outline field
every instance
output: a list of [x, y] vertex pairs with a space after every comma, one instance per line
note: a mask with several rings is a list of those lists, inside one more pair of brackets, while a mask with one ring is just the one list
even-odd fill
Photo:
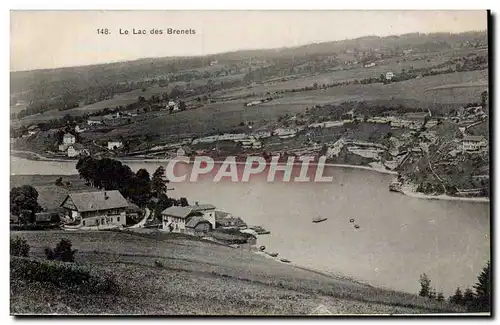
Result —
[[[41, 207], [50, 211], [57, 209], [69, 192], [90, 191], [95, 189], [85, 185], [83, 180], [77, 175], [64, 176], [52, 175], [10, 175], [10, 188], [26, 185], [32, 185], [39, 193], [38, 202]], [[55, 185], [55, 180], [60, 177], [65, 185], [68, 181], [70, 185], [59, 186]]]
[[300, 113], [317, 104], [339, 104], [346, 101], [391, 101], [396, 99], [400, 103], [407, 101], [411, 105], [418, 103], [420, 108], [432, 108], [437, 104], [453, 104], [458, 105], [479, 101], [484, 86], [428, 91], [428, 89], [441, 85], [482, 80], [487, 80], [487, 70], [482, 71], [462, 72], [428, 77], [389, 84], [351, 85], [298, 93], [289, 93], [285, 96], [264, 104], [248, 107], [244, 107], [245, 100], [237, 100], [210, 104], [195, 110], [191, 110], [170, 115], [166, 114], [157, 117], [136, 122], [130, 125], [118, 127], [103, 136], [111, 138], [122, 136], [126, 138], [148, 134], [158, 136], [188, 134], [200, 134], [232, 131], [241, 122], [253, 121], [256, 128], [274, 123], [280, 115]]
[[[44, 283], [31, 283], [17, 281], [11, 285], [11, 313], [78, 313], [95, 314], [99, 313], [116, 314], [198, 314], [297, 315], [310, 313], [322, 303], [332, 314], [347, 313], [424, 313], [461, 311], [456, 307], [408, 294], [379, 289], [339, 277], [330, 276], [281, 263], [242, 249], [235, 249], [214, 244], [163, 235], [154, 240], [137, 235], [112, 232], [95, 232], [32, 231], [28, 232], [11, 232], [11, 237], [20, 236], [26, 238], [31, 247], [30, 257], [44, 259], [43, 249], [47, 246], [53, 246], [62, 238], [68, 238], [77, 250], [76, 263], [98, 273], [115, 275], [121, 291], [116, 295], [97, 294], [89, 295], [79, 294]], [[161, 261], [163, 267], [155, 266], [156, 261]]]

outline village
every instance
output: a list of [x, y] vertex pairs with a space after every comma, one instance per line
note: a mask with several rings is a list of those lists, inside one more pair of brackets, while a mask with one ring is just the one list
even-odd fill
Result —
[[[335, 119], [331, 119], [331, 111], [324, 112], [324, 108], [316, 106], [305, 112], [290, 116], [283, 116], [275, 122], [256, 128], [250, 120], [236, 129], [243, 130], [196, 137], [194, 134], [180, 135], [170, 141], [150, 143], [146, 149], [134, 150], [130, 144], [134, 139], [119, 137], [106, 140], [99, 138], [89, 141], [87, 137], [106, 125], [113, 125], [141, 113], [120, 112], [87, 119], [71, 127], [49, 130], [59, 136], [57, 152], [47, 150], [42, 154], [49, 159], [78, 159], [84, 156], [106, 157], [125, 159], [166, 161], [179, 156], [209, 156], [220, 161], [229, 156], [235, 156], [243, 160], [250, 155], [259, 155], [265, 158], [274, 157], [286, 158], [292, 156], [326, 157], [326, 163], [371, 167], [378, 171], [399, 174], [398, 181], [402, 186], [402, 179], [415, 190], [424, 180], [412, 179], [412, 167], [439, 147], [439, 155], [432, 154], [435, 166], [458, 166], [470, 157], [480, 157], [485, 160], [488, 155], [488, 141], [483, 132], [475, 136], [474, 129], [479, 127], [484, 129], [488, 119], [487, 108], [483, 107], [486, 102], [483, 95], [482, 104], [472, 104], [454, 110], [452, 114], [433, 113], [433, 109], [412, 109], [406, 113], [390, 113], [389, 107], [378, 115], [363, 109], [349, 109]], [[449, 184], [451, 194], [480, 195], [485, 187], [461, 181]], [[21, 140], [36, 138], [41, 132], [37, 125], [32, 125], [20, 136]], [[164, 109], [172, 113], [181, 111], [178, 101], [169, 100], [164, 103]], [[467, 178], [481, 178], [484, 186], [486, 175], [477, 170], [481, 175], [467, 174]], [[389, 81], [395, 75], [389, 71], [385, 77]], [[392, 183], [391, 191], [399, 187]], [[11, 139], [11, 143], [16, 143], [17, 139]], [[445, 171], [448, 175], [456, 172]], [[250, 102], [251, 106], [259, 103]]]

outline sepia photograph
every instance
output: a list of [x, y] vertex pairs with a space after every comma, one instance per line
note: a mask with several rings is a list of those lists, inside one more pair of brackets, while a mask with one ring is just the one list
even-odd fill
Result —
[[316, 317], [388, 315], [492, 316], [490, 165], [492, 13], [487, 10], [10, 10], [10, 316], [77, 315], [166, 316], [299, 316]]

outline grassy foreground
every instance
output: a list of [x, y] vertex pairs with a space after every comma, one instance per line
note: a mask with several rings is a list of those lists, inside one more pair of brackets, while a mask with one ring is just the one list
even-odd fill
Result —
[[[197, 315], [201, 314], [234, 315], [308, 315], [321, 305], [334, 314], [366, 314], [429, 313], [462, 312], [460, 307], [437, 302], [410, 294], [380, 289], [351, 281], [321, 274], [274, 261], [242, 249], [235, 249], [210, 243], [165, 235], [157, 238], [114, 232], [83, 232], [41, 231], [13, 232], [10, 237], [22, 236], [26, 239], [31, 247], [30, 258], [42, 260], [44, 247], [53, 246], [62, 238], [70, 239], [77, 250], [75, 265], [104, 277], [113, 276], [119, 288], [116, 293], [86, 293], [44, 282], [30, 282], [21, 278], [11, 278], [11, 314], [98, 314]], [[156, 266], [158, 260], [162, 266]]]

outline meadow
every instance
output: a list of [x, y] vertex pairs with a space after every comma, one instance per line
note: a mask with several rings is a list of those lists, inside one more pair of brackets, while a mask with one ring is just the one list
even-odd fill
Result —
[[120, 288], [119, 294], [76, 294], [68, 289], [61, 289], [45, 283], [28, 283], [24, 281], [17, 281], [11, 285], [11, 313], [78, 313], [95, 314], [99, 313], [114, 314], [227, 314], [294, 315], [310, 313], [322, 303], [332, 313], [427, 313], [462, 310], [458, 307], [409, 294], [379, 289], [343, 278], [320, 273], [278, 262], [266, 257], [244, 250], [178, 237], [158, 236], [158, 240], [139, 235], [110, 232], [31, 231], [27, 232], [11, 232], [11, 237], [23, 236], [31, 247], [30, 257], [43, 260], [45, 247], [52, 246], [62, 238], [70, 239], [76, 252], [76, 265], [90, 269], [95, 273], [114, 276]]

